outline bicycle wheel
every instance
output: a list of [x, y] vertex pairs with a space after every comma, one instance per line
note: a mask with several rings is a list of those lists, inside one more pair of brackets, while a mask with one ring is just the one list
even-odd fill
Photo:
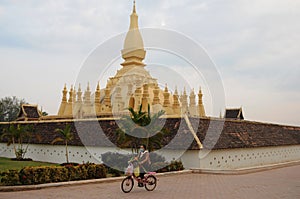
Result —
[[129, 176], [127, 177], [123, 180], [121, 184], [121, 188], [124, 193], [129, 193], [132, 189], [134, 185], [134, 182], [132, 178], [130, 177], [132, 176]]
[[157, 180], [155, 176], [151, 175], [149, 175], [146, 180], [145, 189], [148, 191], [152, 191], [156, 188], [157, 182]]

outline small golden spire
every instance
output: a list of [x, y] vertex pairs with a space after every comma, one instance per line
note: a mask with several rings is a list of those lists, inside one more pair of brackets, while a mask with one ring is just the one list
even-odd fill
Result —
[[198, 103], [199, 115], [200, 117], [204, 117], [206, 116], [205, 111], [203, 104], [203, 99], [202, 101], [203, 95], [202, 90], [200, 86], [198, 96]]
[[199, 94], [202, 94], [202, 90], [200, 85], [199, 90]]
[[99, 80], [97, 86], [96, 91], [100, 91], [100, 85]]
[[194, 88], [193, 88], [190, 94], [190, 105], [191, 107], [196, 106], [196, 101], [195, 100], [196, 94], [195, 96]]
[[68, 102], [71, 103], [73, 103], [73, 86], [72, 84], [69, 92], [69, 98]]
[[85, 90], [84, 97], [84, 102], [87, 104], [91, 103], [90, 102], [91, 93], [90, 88], [89, 82], [88, 81], [86, 92]]
[[90, 91], [90, 83], [88, 81], [87, 87], [87, 91]]
[[174, 95], [178, 95], [178, 90], [177, 86], [175, 86], [175, 90]]
[[81, 84], [79, 84], [79, 87], [77, 93], [77, 102], [82, 102], [82, 95]]
[[179, 108], [180, 106], [179, 102], [179, 98], [177, 86], [175, 88], [175, 92], [173, 96], [173, 109]]
[[164, 92], [168, 92], [168, 86], [169, 85], [165, 84], [165, 88]]
[[170, 105], [170, 98], [169, 100], [170, 94], [168, 90], [167, 84], [166, 83], [165, 89], [163, 94], [164, 96], [164, 100], [163, 107], [169, 107]]
[[136, 13], [136, 1], [134, 0], [133, 3], [133, 13]]
[[184, 90], [183, 95], [187, 95], [186, 92], [186, 88], [184, 86]]
[[94, 98], [95, 104], [100, 103], [100, 85], [99, 80], [98, 82], [95, 94]]
[[62, 102], [67, 102], [67, 93], [68, 93], [66, 84], [65, 83], [64, 88], [62, 92], [63, 93]]

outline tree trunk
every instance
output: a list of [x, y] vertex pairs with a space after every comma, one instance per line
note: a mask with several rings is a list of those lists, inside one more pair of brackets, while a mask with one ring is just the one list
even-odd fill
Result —
[[67, 163], [69, 163], [68, 152], [68, 146], [67, 141], [65, 142], [66, 148], [66, 159]]

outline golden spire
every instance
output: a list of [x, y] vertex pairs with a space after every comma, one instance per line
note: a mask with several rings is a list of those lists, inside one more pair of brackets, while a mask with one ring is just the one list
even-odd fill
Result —
[[84, 94], [84, 103], [86, 104], [90, 104], [91, 100], [90, 98], [91, 94], [89, 82], [88, 83], [87, 88]]
[[165, 89], [163, 94], [164, 96], [164, 100], [163, 107], [169, 107], [170, 105], [170, 101], [169, 96], [170, 98], [170, 93], [169, 93], [167, 84], [166, 83]]
[[121, 65], [125, 67], [126, 66], [144, 66], [146, 65], [142, 62], [145, 58], [146, 52], [144, 49], [144, 45], [143, 40], [141, 34], [139, 30], [138, 21], [138, 16], [136, 10], [136, 3], [134, 0], [133, 5], [133, 10], [131, 15], [130, 16], [130, 25], [129, 30], [126, 36], [123, 49], [122, 52], [122, 58], [126, 61], [121, 64]]
[[182, 113], [187, 113], [188, 111], [188, 98], [187, 100], [188, 97], [186, 92], [186, 88], [184, 86], [184, 91], [182, 95], [181, 96], [182, 111]]
[[130, 17], [131, 21], [130, 19], [130, 27], [129, 29], [131, 30], [140, 28], [138, 26], [138, 16], [136, 12], [136, 3], [134, 0], [133, 5], [133, 9], [132, 13]]
[[97, 86], [96, 91], [100, 91], [100, 85], [99, 80]]
[[100, 103], [100, 83], [98, 82], [95, 94], [94, 98], [95, 104], [98, 103]]
[[69, 103], [73, 103], [73, 86], [72, 84], [69, 92], [69, 102], [68, 100]]
[[191, 106], [196, 106], [195, 96], [196, 97], [194, 90], [193, 88], [190, 94], [190, 106], [193, 107]]
[[200, 117], [204, 117], [206, 116], [204, 107], [202, 98], [203, 96], [201, 87], [200, 87], [198, 95], [198, 103], [199, 115]]
[[64, 88], [62, 92], [63, 94], [62, 102], [67, 102], [67, 91], [68, 93], [67, 88], [65, 83]]
[[81, 103], [82, 101], [82, 95], [81, 84], [79, 84], [79, 87], [77, 93], [77, 102]]
[[134, 0], [133, 5], [133, 13], [136, 13], [136, 1]]
[[198, 102], [199, 106], [201, 104], [203, 104], [202, 98], [203, 96], [201, 87], [199, 89], [198, 98]]
[[76, 100], [76, 86], [74, 86], [73, 91], [73, 101], [75, 104]]
[[175, 92], [173, 96], [173, 109], [181, 107], [180, 106], [179, 101], [178, 90], [176, 85], [175, 90]]

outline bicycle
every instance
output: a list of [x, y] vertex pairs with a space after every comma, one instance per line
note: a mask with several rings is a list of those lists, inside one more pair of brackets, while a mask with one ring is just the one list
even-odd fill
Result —
[[138, 183], [142, 183], [146, 190], [149, 191], [153, 191], [156, 187], [157, 183], [157, 179], [155, 176], [156, 172], [148, 172], [144, 175], [144, 179], [140, 179], [140, 178], [136, 176], [135, 172], [133, 172], [133, 167], [134, 167], [132, 162], [130, 162], [128, 167], [125, 172], [125, 174], [128, 176], [122, 181], [121, 186], [121, 188], [124, 193], [129, 193], [133, 188], [134, 184], [134, 180], [138, 182]]

